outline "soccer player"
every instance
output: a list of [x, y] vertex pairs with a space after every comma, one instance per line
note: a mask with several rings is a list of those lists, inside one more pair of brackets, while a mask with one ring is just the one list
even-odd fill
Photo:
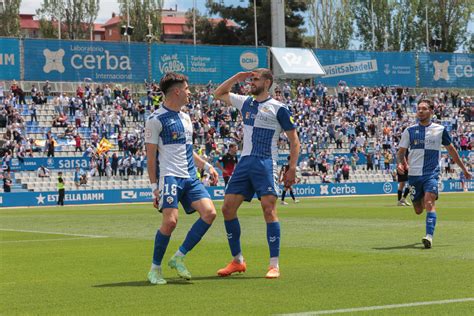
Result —
[[237, 145], [235, 144], [230, 144], [229, 147], [228, 152], [224, 155], [219, 158], [219, 162], [217, 166], [222, 172], [225, 184], [226, 187], [228, 183], [228, 182], [234, 171], [236, 165], [238, 161], [237, 156]]
[[[400, 206], [411, 206], [411, 204], [406, 199], [410, 191], [410, 189], [408, 183], [408, 170], [404, 170], [403, 174], [397, 172], [398, 189], [397, 194], [397, 205]], [[409, 156], [408, 155], [408, 151], [406, 151], [405, 157]], [[403, 198], [402, 196], [403, 193]]]
[[[222, 83], [215, 91], [215, 97], [237, 108], [242, 114], [244, 127], [243, 148], [240, 160], [226, 188], [223, 207], [222, 207], [229, 246], [234, 259], [224, 268], [217, 272], [219, 276], [227, 276], [233, 273], [246, 271], [246, 264], [243, 257], [240, 242], [241, 231], [237, 211], [243, 201], [251, 201], [255, 193], [260, 200], [264, 218], [267, 224], [267, 240], [270, 251], [270, 263], [266, 278], [276, 278], [280, 277], [279, 262], [280, 240], [280, 225], [277, 215], [276, 206], [277, 198], [279, 193], [277, 163], [277, 142], [281, 132], [284, 130], [290, 142], [290, 157], [289, 167], [284, 176], [285, 186], [290, 186], [295, 183], [296, 166], [300, 148], [300, 144], [291, 114], [287, 106], [270, 97], [269, 90], [273, 83], [273, 73], [268, 69], [259, 68], [251, 72], [240, 72]], [[252, 96], [244, 96], [230, 93], [231, 88], [237, 83], [242, 82], [250, 78], [250, 84]]]
[[[419, 215], [426, 209], [426, 236], [422, 238], [422, 242], [425, 248], [432, 248], [433, 236], [437, 219], [437, 215], [435, 206], [435, 202], [438, 197], [438, 181], [440, 169], [439, 162], [441, 145], [444, 145], [448, 152], [461, 169], [467, 179], [471, 179], [471, 175], [464, 165], [452, 143], [451, 138], [444, 126], [431, 122], [434, 112], [434, 105], [432, 101], [427, 99], [423, 99], [418, 102], [417, 111], [418, 124], [408, 127], [402, 134], [400, 145], [397, 155], [397, 170], [401, 175], [408, 169], [408, 180], [411, 187], [412, 200], [415, 213]], [[408, 158], [404, 158], [408, 149], [409, 151]]]
[[[283, 165], [280, 171], [279, 180], [279, 181], [283, 183], [284, 187], [281, 197], [281, 204], [284, 205], [288, 205], [287, 201], [286, 203], [285, 200], [286, 194], [289, 189], [289, 191], [290, 195], [294, 202], [295, 203], [299, 203], [299, 200], [296, 199], [293, 191], [292, 186], [286, 186], [284, 183], [284, 176], [286, 172], [287, 172], [289, 168], [289, 164], [288, 163], [284, 165]], [[288, 156], [287, 160], [290, 161], [290, 156]]]
[[[178, 214], [178, 203], [179, 201], [188, 215], [197, 210], [200, 217], [191, 228], [182, 244], [168, 263], [169, 267], [177, 270], [178, 275], [187, 280], [191, 279], [191, 275], [184, 264], [185, 255], [194, 248], [210, 227], [216, 216], [215, 208], [208, 193], [202, 183], [197, 179], [195, 165], [207, 171], [216, 180], [218, 175], [214, 168], [193, 152], [192, 137], [192, 124], [189, 115], [181, 111], [181, 107], [189, 103], [189, 97], [190, 93], [186, 76], [174, 73], [166, 73], [160, 81], [160, 87], [165, 96], [164, 104], [151, 115], [146, 122], [145, 139], [148, 164], [148, 172], [152, 191], [155, 198], [154, 203], [163, 216], [162, 225], [156, 233], [152, 265], [147, 279], [153, 284], [167, 284], [163, 276], [161, 264], [171, 235], [177, 224]], [[157, 168], [157, 155], [159, 162], [159, 170]], [[159, 179], [156, 174], [159, 171]]]

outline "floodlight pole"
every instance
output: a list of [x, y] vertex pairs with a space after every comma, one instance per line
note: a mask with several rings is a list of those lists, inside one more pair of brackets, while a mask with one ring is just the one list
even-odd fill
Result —
[[255, 39], [255, 47], [258, 47], [258, 40], [257, 23], [257, 15], [256, 4], [256, 0], [253, 1], [254, 13], [254, 23]]
[[195, 47], [196, 43], [196, 0], [193, 0], [193, 44]]

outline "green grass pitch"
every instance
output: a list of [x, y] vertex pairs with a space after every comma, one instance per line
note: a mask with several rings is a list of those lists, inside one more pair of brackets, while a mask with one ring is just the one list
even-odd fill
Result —
[[[231, 261], [219, 201], [216, 205], [219, 217], [201, 242], [186, 258], [187, 265], [194, 277], [190, 282], [181, 280], [165, 265], [164, 272], [169, 284], [165, 286], [150, 286], [145, 279], [150, 266], [155, 233], [161, 222], [161, 215], [149, 204], [12, 209], [0, 209], [0, 315], [26, 314], [43, 315], [127, 314], [182, 315], [263, 315], [305, 312], [469, 298], [474, 298], [474, 193], [462, 194], [442, 194], [437, 204], [438, 218], [433, 248], [429, 250], [422, 249], [421, 239], [425, 231], [425, 215], [416, 216], [411, 207], [396, 207], [395, 196], [305, 199], [299, 204], [277, 205], [282, 228], [282, 239], [280, 264], [282, 276], [276, 280], [264, 279], [269, 259], [265, 225], [258, 201], [243, 204], [239, 212], [242, 230], [242, 245], [248, 268], [247, 273], [225, 278], [217, 278], [216, 271]], [[456, 303], [407, 307], [358, 312], [357, 315], [473, 315], [474, 301]], [[180, 218], [164, 258], [164, 264], [181, 243], [188, 230], [197, 217], [180, 211]], [[107, 236], [101, 239], [80, 235]]]

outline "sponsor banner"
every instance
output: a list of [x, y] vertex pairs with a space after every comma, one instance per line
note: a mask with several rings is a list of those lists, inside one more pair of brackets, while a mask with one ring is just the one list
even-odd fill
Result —
[[[20, 72], [20, 60], [19, 39], [0, 38], [0, 80], [11, 80], [15, 79], [19, 80]], [[4, 91], [10, 88], [8, 87], [3, 87]]]
[[[379, 182], [377, 183], [363, 183], [317, 184], [297, 185], [293, 186], [294, 193], [298, 197], [338, 196], [353, 195], [388, 194], [393, 194], [397, 192], [397, 182]], [[65, 200], [65, 205], [88, 204], [115, 203], [152, 202], [152, 192], [148, 189], [123, 189], [121, 190], [101, 190], [73, 191], [66, 191]], [[0, 193], [0, 206], [4, 207], [25, 206], [52, 206], [57, 204], [58, 198], [58, 192], [12, 192], [10, 193]], [[439, 188], [440, 192], [462, 192], [460, 181], [440, 181]], [[224, 187], [207, 187], [208, 192], [213, 200], [223, 200], [225, 192]], [[466, 181], [469, 191], [474, 191], [474, 181]]]
[[152, 47], [152, 71], [153, 77], [157, 82], [166, 72], [175, 72], [182, 73], [188, 76], [191, 84], [207, 84], [210, 80], [214, 83], [218, 83], [222, 82], [238, 72], [243, 71], [249, 71], [256, 68], [263, 67], [267, 67], [267, 48], [220, 46], [208, 46], [174, 45], [154, 44]]
[[77, 167], [84, 169], [88, 169], [90, 158], [84, 158], [76, 157], [50, 158], [43, 157], [41, 158], [24, 158], [24, 162], [22, 163], [16, 158], [12, 159], [11, 164], [11, 170], [16, 171], [33, 171], [38, 169], [39, 167], [44, 166], [49, 169], [73, 170]]
[[24, 58], [25, 80], [73, 81], [81, 81], [89, 79], [93, 81], [104, 82], [141, 82], [148, 77], [148, 70], [147, 45], [143, 43], [116, 43], [81, 41], [36, 40], [26, 39], [24, 43]]
[[395, 85], [412, 87], [416, 87], [416, 64], [415, 53], [383, 52], [376, 52], [340, 50], [322, 50], [318, 49], [314, 51], [327, 74], [316, 79], [330, 86], [337, 86], [340, 81], [344, 81], [350, 86], [366, 86]]
[[474, 88], [473, 71], [474, 54], [433, 53], [419, 53], [419, 85], [422, 87], [445, 87], [468, 88]]

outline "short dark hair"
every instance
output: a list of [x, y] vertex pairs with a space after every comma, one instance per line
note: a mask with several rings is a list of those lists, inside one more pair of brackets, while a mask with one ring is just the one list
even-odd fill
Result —
[[181, 84], [187, 82], [188, 82], [188, 77], [182, 74], [180, 74], [172, 72], [167, 72], [161, 79], [159, 84], [160, 88], [161, 91], [166, 95], [170, 89], [170, 88], [176, 84]]
[[259, 73], [263, 79], [268, 80], [270, 80], [270, 84], [269, 88], [272, 86], [273, 82], [273, 75], [271, 70], [266, 68], [258, 68], [252, 71], [258, 73]]
[[430, 110], [434, 110], [434, 104], [432, 100], [428, 99], [420, 99], [422, 100], [418, 101], [417, 105], [420, 105], [422, 103], [426, 103], [428, 106]]

